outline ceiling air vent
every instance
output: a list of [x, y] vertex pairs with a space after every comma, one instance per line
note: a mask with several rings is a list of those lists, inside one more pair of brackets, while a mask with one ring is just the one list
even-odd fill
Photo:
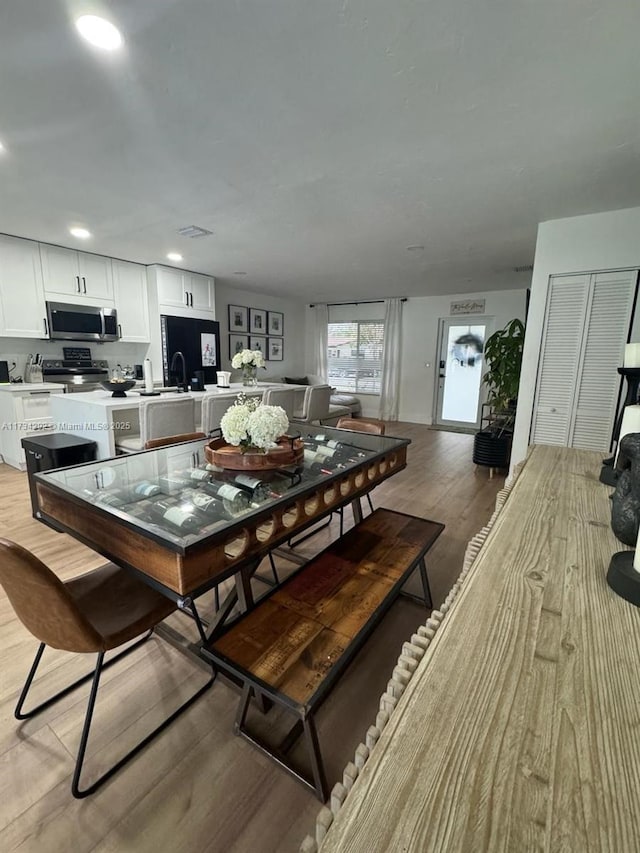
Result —
[[513, 271], [516, 272], [520, 273], [533, 271], [533, 265], [525, 265], [521, 266], [517, 266], [513, 268]]
[[213, 232], [195, 225], [191, 225], [182, 228], [178, 230], [178, 234], [183, 237], [194, 238], [199, 238], [212, 235]]

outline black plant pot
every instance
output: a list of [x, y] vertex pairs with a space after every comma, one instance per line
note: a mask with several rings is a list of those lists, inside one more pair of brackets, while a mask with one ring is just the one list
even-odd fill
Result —
[[512, 434], [506, 431], [496, 432], [489, 430], [481, 430], [475, 434], [474, 441], [473, 462], [478, 465], [482, 465], [495, 468], [507, 468], [509, 465], [512, 441]]

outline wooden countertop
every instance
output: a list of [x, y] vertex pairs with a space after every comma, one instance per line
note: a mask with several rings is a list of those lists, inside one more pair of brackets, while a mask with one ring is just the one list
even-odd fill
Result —
[[605, 581], [610, 555], [624, 548], [610, 531], [610, 489], [597, 481], [603, 454], [552, 447], [535, 447], [454, 605], [442, 624], [321, 847], [322, 853], [376, 853], [380, 851], [503, 851], [509, 853], [528, 851], [638, 851], [640, 842], [640, 611], [611, 592]]

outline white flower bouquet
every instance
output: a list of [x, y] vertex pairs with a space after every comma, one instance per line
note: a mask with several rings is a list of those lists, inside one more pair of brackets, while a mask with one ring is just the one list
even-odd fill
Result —
[[257, 368], [266, 368], [263, 355], [260, 350], [253, 351], [248, 349], [244, 349], [233, 356], [231, 364], [233, 369], [240, 369], [246, 366], [253, 366]]
[[247, 398], [242, 391], [236, 401], [221, 418], [221, 428], [224, 439], [231, 445], [240, 447], [242, 452], [253, 451], [265, 452], [269, 449], [277, 446], [277, 439], [285, 433], [288, 428], [289, 423], [286, 413], [282, 407], [262, 405], [256, 398]]

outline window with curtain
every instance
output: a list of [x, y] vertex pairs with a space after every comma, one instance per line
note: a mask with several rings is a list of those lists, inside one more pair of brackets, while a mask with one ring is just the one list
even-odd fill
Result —
[[384, 338], [384, 320], [373, 321], [329, 322], [328, 327], [328, 382], [338, 390], [359, 393], [381, 394], [382, 361]]

